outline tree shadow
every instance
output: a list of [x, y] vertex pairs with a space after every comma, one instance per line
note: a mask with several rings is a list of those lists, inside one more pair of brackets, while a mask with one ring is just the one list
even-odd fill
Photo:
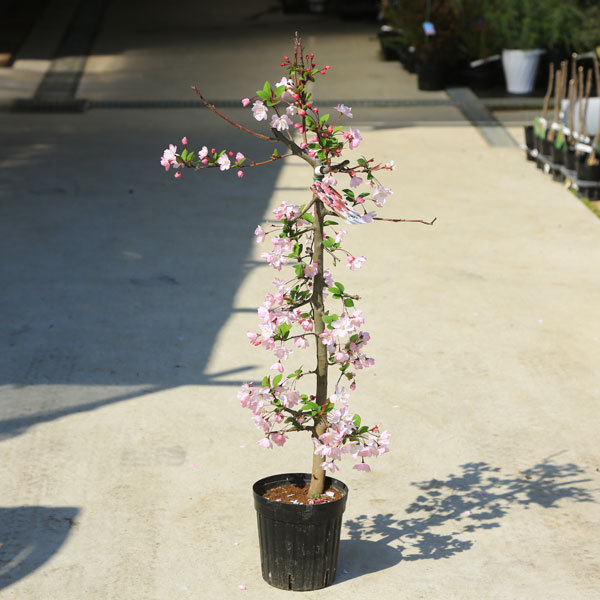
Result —
[[72, 527], [76, 525], [75, 519], [79, 513], [79, 509], [74, 507], [19, 506], [21, 507], [0, 508], [0, 591], [33, 572], [49, 560], [59, 549], [64, 543], [68, 537]]
[[574, 463], [554, 464], [552, 456], [517, 474], [502, 475], [500, 468], [482, 462], [461, 464], [461, 474], [451, 474], [444, 480], [434, 479], [411, 483], [422, 492], [405, 510], [408, 518], [399, 518], [393, 514], [361, 515], [345, 523], [351, 537], [340, 542], [340, 573], [337, 581], [343, 581], [389, 568], [403, 561], [448, 558], [472, 548], [474, 542], [469, 535], [476, 531], [500, 527], [502, 518], [511, 510], [518, 506], [528, 509], [534, 505], [547, 509], [557, 508], [563, 499], [578, 502], [596, 502], [591, 490], [583, 485], [593, 480], [585, 477], [585, 471]]
[[[206, 173], [199, 177], [189, 172], [179, 181], [160, 167], [157, 159], [166, 143], [175, 140], [172, 131], [194, 134], [194, 142], [218, 143], [260, 158], [272, 148], [229, 127], [209, 112], [156, 112], [154, 128], [148, 128], [146, 115], [126, 111], [115, 120], [96, 112], [80, 116], [41, 116], [36, 147], [21, 134], [27, 120], [16, 114], [6, 124], [6, 151], [20, 160], [0, 164], [0, 237], [0, 275], [6, 284], [1, 304], [5, 318], [0, 325], [0, 337], [6, 340], [7, 353], [0, 365], [0, 441], [25, 433], [31, 426], [181, 386], [240, 386], [255, 365], [245, 363], [213, 368], [209, 365], [219, 333], [233, 314], [256, 311], [249, 306], [236, 306], [239, 287], [248, 275], [265, 264], [253, 259], [254, 225], [262, 221], [270, 198], [276, 192], [282, 164], [274, 163], [273, 168], [248, 172], [242, 183], [234, 174]], [[139, 156], [133, 175], [119, 168], [124, 156]], [[250, 120], [251, 116], [236, 110], [233, 118]], [[120, 152], [112, 154], [110, 149], [120, 145]]]

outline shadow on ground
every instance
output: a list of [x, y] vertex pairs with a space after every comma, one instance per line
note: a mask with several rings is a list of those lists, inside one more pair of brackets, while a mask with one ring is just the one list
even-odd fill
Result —
[[345, 523], [351, 538], [340, 541], [339, 582], [393, 567], [402, 561], [433, 560], [448, 558], [470, 549], [474, 543], [471, 534], [476, 531], [500, 527], [502, 519], [509, 511], [519, 507], [528, 509], [534, 505], [547, 509], [556, 508], [564, 501], [581, 502], [597, 502], [586, 484], [592, 481], [582, 468], [572, 463], [554, 464], [551, 457], [516, 475], [503, 475], [500, 468], [482, 462], [462, 464], [460, 474], [450, 474], [444, 481], [435, 479], [413, 483], [421, 492], [404, 512], [407, 516], [400, 518], [393, 514], [362, 515]]
[[[164, 147], [187, 133], [194, 147], [209, 144], [234, 148], [253, 158], [270, 154], [273, 145], [245, 136], [207, 111], [119, 111], [117, 120], [111, 111], [96, 111], [85, 115], [36, 115], [34, 139], [27, 117], [11, 115], [2, 117], [7, 159], [0, 162], [0, 276], [4, 285], [0, 308], [4, 317], [0, 332], [8, 350], [0, 366], [0, 440], [22, 434], [33, 425], [175, 387], [187, 385], [236, 386], [246, 380], [246, 373], [253, 365], [231, 363], [231, 368], [217, 372], [207, 369], [217, 335], [232, 314], [254, 310], [260, 299], [254, 297], [241, 307], [235, 299], [240, 284], [252, 270], [265, 265], [251, 258], [255, 225], [261, 221], [277, 183], [281, 164], [250, 171], [240, 181], [234, 173], [188, 172], [179, 180], [158, 164]], [[233, 116], [250, 120], [240, 109]], [[240, 343], [244, 343], [244, 331], [240, 331]]]
[[71, 528], [75, 526], [75, 519], [79, 513], [79, 509], [74, 507], [19, 506], [21, 507], [0, 508], [0, 591], [33, 572], [49, 560], [61, 547], [69, 535]]

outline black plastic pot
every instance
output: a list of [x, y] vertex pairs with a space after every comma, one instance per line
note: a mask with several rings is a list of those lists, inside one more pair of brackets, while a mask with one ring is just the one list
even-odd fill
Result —
[[[600, 163], [591, 166], [586, 163], [587, 157], [582, 160], [577, 161], [576, 166], [576, 172], [581, 194], [592, 200], [596, 200], [600, 199]], [[590, 185], [585, 185], [585, 183], [592, 184]]]
[[568, 170], [572, 171], [576, 171], [576, 155], [574, 150], [570, 148], [566, 143], [563, 149], [563, 160], [565, 165]]
[[586, 181], [600, 182], [600, 163], [592, 166], [586, 164], [586, 159], [583, 160], [578, 161], [576, 165], [577, 178]]
[[546, 161], [550, 160], [551, 142], [548, 142], [545, 138], [541, 138], [536, 136], [535, 141], [535, 145], [538, 152], [536, 159], [536, 164], [538, 169], [543, 169], [546, 163]]
[[535, 140], [534, 128], [531, 124], [527, 126], [524, 126], [525, 138], [527, 149], [526, 158], [530, 161], [535, 161], [535, 157], [531, 155], [531, 151], [535, 149], [536, 145]]
[[385, 60], [401, 60], [402, 53], [405, 49], [406, 44], [402, 35], [400, 32], [392, 30], [381, 30], [378, 34], [382, 54]]
[[418, 89], [425, 91], [435, 91], [445, 89], [446, 82], [445, 77], [444, 67], [438, 63], [425, 61], [423, 62], [417, 62], [417, 67]]
[[343, 498], [334, 502], [310, 505], [286, 504], [265, 499], [262, 495], [271, 488], [291, 483], [301, 486], [310, 484], [310, 474], [297, 473], [276, 475], [259, 480], [253, 485], [254, 501], [257, 514], [262, 573], [264, 580], [276, 588], [297, 591], [308, 591], [322, 588], [334, 583], [336, 574], [342, 516], [345, 509], [348, 491], [347, 486], [341, 481], [331, 478], [326, 478], [326, 488], [330, 485], [344, 494]]
[[561, 182], [565, 180], [565, 176], [561, 167], [564, 163], [564, 155], [562, 147], [559, 149], [553, 144], [551, 148], [552, 174], [553, 180]]

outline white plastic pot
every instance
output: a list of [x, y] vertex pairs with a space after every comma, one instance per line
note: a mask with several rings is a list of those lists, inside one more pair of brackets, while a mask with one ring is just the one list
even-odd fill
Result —
[[516, 94], [525, 94], [529, 93], [533, 90], [540, 56], [546, 51], [541, 49], [535, 49], [531, 50], [502, 50], [502, 61], [508, 92]]
[[[600, 118], [600, 98], [595, 97], [593, 98], [589, 98], [587, 108], [585, 123], [585, 131], [579, 131], [580, 127], [580, 108], [583, 103], [580, 101], [574, 101], [574, 130], [580, 135], [592, 137], [595, 135], [598, 129]], [[566, 121], [566, 115], [569, 103], [569, 100], [561, 100], [561, 108], [565, 123]]]

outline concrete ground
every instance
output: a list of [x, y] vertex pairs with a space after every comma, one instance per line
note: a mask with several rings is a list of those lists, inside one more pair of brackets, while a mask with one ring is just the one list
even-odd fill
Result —
[[[397, 162], [384, 181], [393, 190], [382, 216], [437, 220], [434, 226], [383, 223], [350, 229], [348, 248], [368, 257], [364, 269], [339, 278], [360, 293], [376, 365], [361, 376], [351, 405], [368, 423], [380, 423], [393, 434], [391, 453], [374, 461], [372, 474], [362, 474], [343, 464], [340, 477], [350, 488], [341, 544], [338, 579], [332, 588], [302, 595], [314, 599], [336, 595], [388, 599], [597, 599], [600, 594], [599, 316], [600, 221], [570, 193], [536, 169], [516, 146], [492, 147], [443, 92], [418, 92], [415, 77], [379, 59], [373, 24], [309, 15], [282, 15], [272, 0], [168, 6], [129, 0], [109, 3], [76, 96], [115, 106], [63, 114], [1, 112], [1, 328], [5, 351], [0, 366], [0, 598], [10, 600], [168, 600], [182, 598], [281, 598], [286, 594], [262, 582], [251, 485], [271, 473], [309, 470], [311, 449], [307, 438], [293, 438], [285, 449], [267, 451], [255, 446], [259, 434], [235, 397], [238, 385], [266, 374], [270, 358], [245, 340], [274, 273], [261, 262], [252, 231], [280, 201], [306, 202], [310, 172], [294, 160], [247, 172], [243, 180], [213, 171], [175, 179], [158, 165], [164, 147], [186, 135], [193, 146], [231, 147], [257, 159], [271, 151], [200, 108], [175, 108], [194, 98], [188, 86], [198, 84], [208, 97], [235, 103], [280, 75], [279, 64], [297, 28], [309, 48], [333, 68], [314, 93], [318, 98], [355, 102], [353, 124], [364, 134], [363, 154]], [[3, 101], [33, 96], [50, 63], [41, 52], [27, 62], [0, 71]], [[231, 117], [256, 128], [246, 109], [226, 109]], [[414, 106], [372, 106], [380, 99], [416, 101]]]

